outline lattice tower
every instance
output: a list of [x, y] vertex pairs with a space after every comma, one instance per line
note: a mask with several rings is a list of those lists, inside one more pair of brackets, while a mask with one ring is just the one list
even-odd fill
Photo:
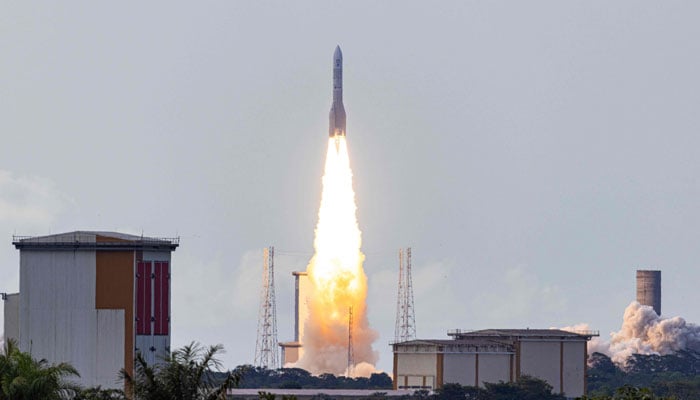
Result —
[[279, 360], [277, 348], [278, 344], [277, 337], [276, 305], [275, 300], [274, 275], [274, 248], [272, 246], [263, 250], [263, 263], [262, 286], [260, 301], [255, 356], [254, 366], [263, 367], [270, 369], [275, 369], [279, 368]]
[[412, 274], [411, 247], [399, 250], [399, 276], [398, 285], [397, 306], [395, 328], [395, 342], [401, 342], [415, 339], [416, 335], [415, 312], [414, 305], [412, 279]]

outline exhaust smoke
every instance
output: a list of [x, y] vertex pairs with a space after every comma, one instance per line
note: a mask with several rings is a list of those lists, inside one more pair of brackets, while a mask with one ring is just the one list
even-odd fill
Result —
[[[306, 268], [311, 288], [308, 299], [309, 315], [305, 323], [303, 342], [304, 354], [295, 366], [305, 369], [314, 374], [328, 373], [350, 376], [370, 376], [379, 355], [371, 348], [378, 335], [369, 326], [366, 312], [367, 280], [363, 267], [364, 255], [361, 251], [361, 233], [357, 222], [355, 198], [352, 186], [352, 177], [345, 135], [329, 138], [324, 175], [322, 181], [323, 188], [314, 243], [315, 253]], [[348, 371], [349, 312], [352, 307], [352, 343], [354, 364]]]

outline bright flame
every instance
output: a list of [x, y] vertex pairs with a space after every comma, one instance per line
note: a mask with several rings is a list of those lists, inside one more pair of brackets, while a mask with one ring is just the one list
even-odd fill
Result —
[[[366, 312], [367, 279], [363, 269], [364, 255], [361, 251], [361, 236], [356, 217], [356, 207], [352, 183], [352, 175], [345, 136], [338, 136], [329, 139], [318, 224], [315, 231], [315, 254], [308, 264], [307, 271], [311, 286], [311, 292], [308, 298], [309, 316], [305, 324], [303, 343], [304, 353], [297, 366], [308, 370], [313, 373], [354, 374], [370, 375], [372, 368], [366, 368], [366, 364], [374, 365], [378, 357], [371, 345], [378, 335], [369, 327]], [[363, 368], [347, 370], [348, 364], [349, 314], [352, 307], [352, 345], [355, 365], [362, 364]]]

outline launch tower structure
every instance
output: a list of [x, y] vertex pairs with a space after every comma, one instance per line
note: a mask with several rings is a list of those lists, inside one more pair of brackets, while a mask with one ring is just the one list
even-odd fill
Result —
[[399, 250], [399, 272], [396, 319], [395, 326], [395, 343], [408, 341], [416, 338], [416, 332], [415, 313], [413, 292], [412, 279], [412, 274], [411, 247]]
[[271, 246], [263, 250], [263, 263], [262, 286], [258, 321], [256, 347], [254, 365], [258, 367], [264, 367], [270, 369], [275, 369], [279, 368], [279, 361], [277, 349], [278, 342], [277, 337], [276, 305], [275, 300], [274, 275], [274, 247]]

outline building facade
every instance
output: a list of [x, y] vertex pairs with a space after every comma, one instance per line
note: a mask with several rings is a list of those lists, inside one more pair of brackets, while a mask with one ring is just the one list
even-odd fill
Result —
[[513, 382], [523, 375], [530, 375], [544, 380], [552, 385], [554, 393], [561, 393], [570, 398], [580, 397], [586, 393], [587, 343], [597, 332], [571, 332], [553, 329], [498, 329], [465, 332], [457, 330], [449, 333], [454, 339], [432, 340], [413, 340], [393, 344], [394, 361], [393, 372], [394, 389], [434, 389], [442, 387], [446, 383], [457, 383], [464, 385], [483, 387], [484, 383]]
[[[20, 252], [20, 289], [17, 302], [6, 306], [5, 329], [14, 333], [22, 351], [30, 352], [36, 358], [43, 358], [53, 363], [68, 362], [76, 368], [82, 377], [78, 381], [85, 386], [122, 387], [117, 375], [122, 368], [133, 374], [134, 356], [140, 352], [151, 365], [170, 352], [171, 254], [179, 245], [178, 239], [157, 239], [111, 232], [76, 232], [37, 237], [15, 237], [13, 244]], [[16, 321], [8, 320], [7, 315], [17, 315]]]

